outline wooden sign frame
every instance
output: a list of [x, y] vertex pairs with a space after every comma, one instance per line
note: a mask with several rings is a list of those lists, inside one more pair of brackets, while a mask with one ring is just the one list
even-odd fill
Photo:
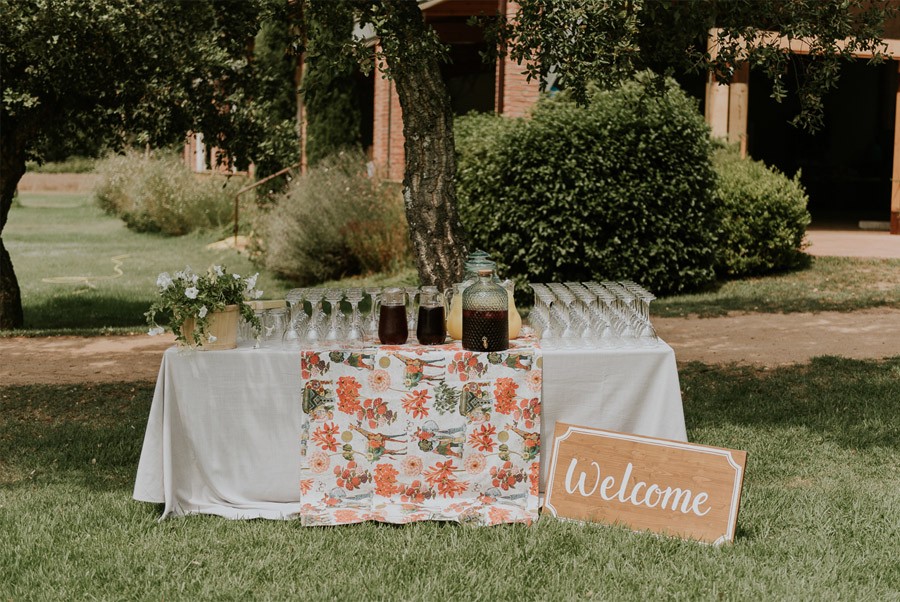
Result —
[[550, 461], [544, 510], [559, 518], [623, 524], [637, 531], [650, 531], [719, 545], [733, 540], [737, 520], [747, 453], [742, 451], [557, 423]]

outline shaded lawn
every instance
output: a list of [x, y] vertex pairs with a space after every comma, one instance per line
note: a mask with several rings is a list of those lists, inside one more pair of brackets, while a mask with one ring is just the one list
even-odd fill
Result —
[[531, 527], [468, 528], [453, 524], [425, 523], [399, 527], [375, 524], [330, 528], [301, 528], [297, 522], [235, 521], [199, 516], [156, 522], [161, 508], [129, 499], [153, 389], [149, 383], [107, 385], [3, 387], [0, 395], [0, 598], [23, 599], [433, 599], [437, 598], [496, 599], [893, 599], [900, 597], [900, 571], [896, 555], [900, 525], [900, 359], [875, 362], [820, 357], [810, 364], [770, 370], [690, 364], [680, 374], [691, 441], [748, 450], [749, 458], [736, 544], [718, 548], [597, 525], [581, 525], [543, 519]]

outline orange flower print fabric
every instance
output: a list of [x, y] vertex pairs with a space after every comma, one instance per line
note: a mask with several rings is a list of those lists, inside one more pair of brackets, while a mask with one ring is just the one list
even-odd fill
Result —
[[361, 361], [337, 361], [347, 355], [347, 351], [324, 348], [301, 352], [304, 433], [300, 442], [302, 507], [299, 517], [304, 525], [340, 525], [372, 520], [401, 524], [422, 520], [449, 520], [484, 526], [537, 520], [540, 449], [540, 410], [541, 396], [540, 349], [528, 341], [516, 341], [508, 352], [483, 354], [462, 350], [458, 343], [438, 346], [411, 345], [368, 348], [357, 354]]

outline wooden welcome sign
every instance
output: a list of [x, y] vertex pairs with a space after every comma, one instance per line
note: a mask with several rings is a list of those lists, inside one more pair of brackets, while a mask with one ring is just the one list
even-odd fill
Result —
[[548, 479], [548, 487], [544, 509], [561, 518], [622, 524], [636, 530], [647, 530], [717, 544], [733, 541], [747, 452], [666, 440], [557, 423]]

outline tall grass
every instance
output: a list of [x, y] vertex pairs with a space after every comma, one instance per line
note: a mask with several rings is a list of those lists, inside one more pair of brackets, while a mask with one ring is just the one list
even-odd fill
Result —
[[198, 230], [219, 228], [231, 221], [233, 214], [233, 200], [235, 193], [247, 182], [244, 177], [193, 174], [178, 157], [171, 155], [148, 155], [132, 150], [120, 155], [111, 155], [97, 163], [96, 170], [99, 180], [95, 192], [98, 203], [107, 213], [120, 217], [129, 227], [139, 232], [156, 232], [177, 236]]
[[130, 500], [153, 385], [149, 382], [108, 385], [2, 387], [0, 395], [0, 599], [331, 600], [427, 600], [453, 598], [469, 600], [896, 600], [900, 595], [896, 553], [900, 529], [897, 467], [900, 463], [900, 359], [875, 362], [820, 357], [809, 364], [765, 371], [691, 364], [681, 371], [681, 380], [690, 440], [749, 451], [736, 543], [719, 548], [600, 525], [563, 523], [545, 517], [532, 527], [517, 525], [476, 529], [441, 523], [302, 528], [297, 522], [237, 521], [198, 516], [158, 521], [160, 507]]

